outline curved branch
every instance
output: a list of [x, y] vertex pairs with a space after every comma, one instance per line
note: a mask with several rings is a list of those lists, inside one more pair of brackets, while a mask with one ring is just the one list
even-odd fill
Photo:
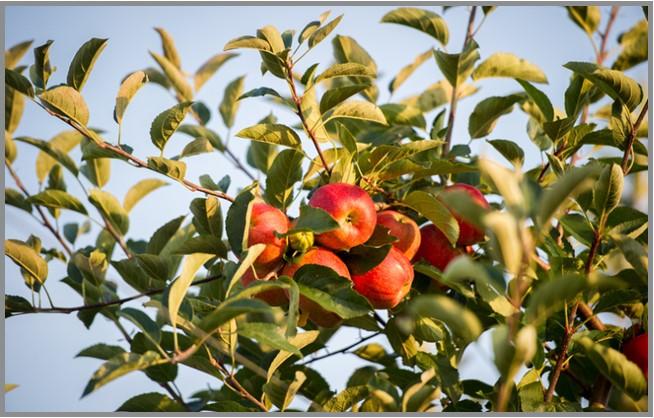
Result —
[[360, 344], [381, 334], [383, 332], [379, 331], [375, 333], [363, 338], [356, 342], [333, 352], [331, 352], [321, 356], [315, 357], [301, 364], [303, 366], [332, 356], [337, 354], [344, 353], [356, 346]]

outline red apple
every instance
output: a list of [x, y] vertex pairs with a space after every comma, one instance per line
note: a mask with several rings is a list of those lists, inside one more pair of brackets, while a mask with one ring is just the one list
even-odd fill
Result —
[[645, 376], [646, 380], [648, 379], [648, 333], [644, 333], [624, 342], [622, 351], [628, 359], [639, 366]]
[[260, 243], [267, 244], [264, 250], [258, 257], [255, 262], [255, 266], [260, 267], [264, 267], [269, 266], [280, 261], [286, 249], [287, 241], [285, 238], [278, 238], [275, 234], [275, 232], [282, 234], [287, 232], [290, 224], [288, 218], [281, 210], [262, 202], [257, 202], [252, 205], [250, 223], [248, 235], [248, 247]]
[[420, 247], [413, 261], [418, 261], [423, 260], [443, 271], [451, 261], [462, 253], [460, 249], [453, 247], [444, 234], [433, 224], [429, 224], [420, 228], [421, 236], [421, 242]]
[[[484, 231], [466, 221], [454, 211], [450, 209], [457, 221], [458, 222], [460, 231], [457, 243], [458, 246], [465, 246], [472, 245], [481, 241], [484, 239]], [[461, 183], [457, 183], [444, 189], [442, 193], [446, 193], [454, 191], [462, 191], [467, 193], [472, 199], [474, 203], [484, 208], [488, 208], [489, 204], [482, 193], [476, 188], [467, 184]]]
[[[241, 283], [245, 288], [258, 281], [276, 280], [277, 276], [276, 271], [278, 271], [280, 266], [278, 264], [276, 267], [269, 271], [262, 269], [257, 269], [251, 266], [240, 279]], [[258, 293], [255, 297], [266, 302], [267, 303], [272, 306], [286, 306], [288, 299], [284, 290], [280, 288], [278, 289], [274, 289], [268, 290]]]
[[[292, 277], [300, 267], [310, 264], [325, 266], [334, 270], [338, 275], [351, 280], [350, 274], [348, 268], [333, 252], [318, 247], [311, 249], [301, 256], [293, 260], [293, 262], [286, 265], [282, 271], [282, 274]], [[309, 314], [309, 319], [317, 325], [324, 327], [333, 327], [339, 324], [341, 319], [337, 314], [327, 311], [315, 302], [301, 296], [299, 302], [300, 309]]]
[[392, 236], [396, 237], [398, 240], [393, 243], [393, 246], [402, 252], [409, 260], [414, 257], [420, 246], [420, 231], [418, 225], [409, 217], [396, 211], [388, 210], [377, 213], [377, 224], [387, 228]]
[[353, 275], [354, 288], [357, 292], [366, 297], [373, 307], [377, 309], [389, 309], [397, 306], [410, 290], [414, 275], [413, 268], [409, 259], [405, 256], [403, 252], [392, 246], [390, 251], [381, 263], [361, 275]]
[[309, 201], [310, 206], [322, 209], [329, 213], [339, 224], [339, 228], [319, 235], [315, 238], [321, 245], [336, 250], [346, 250], [366, 242], [372, 236], [376, 223], [376, 213], [374, 203], [370, 196], [362, 189], [354, 185], [342, 183], [333, 183], [322, 186], [315, 191]]

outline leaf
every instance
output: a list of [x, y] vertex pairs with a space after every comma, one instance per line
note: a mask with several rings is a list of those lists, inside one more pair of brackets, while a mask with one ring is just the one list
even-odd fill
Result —
[[159, 27], [155, 27], [154, 29], [159, 35], [161, 39], [163, 52], [166, 59], [173, 65], [177, 68], [181, 70], [181, 60], [178, 52], [175, 46], [174, 41], [171, 35], [164, 29]]
[[213, 56], [199, 67], [194, 76], [194, 82], [195, 92], [199, 91], [202, 86], [229, 60], [238, 56], [238, 54], [230, 53], [221, 53]]
[[[289, 338], [288, 342], [299, 350], [314, 342], [319, 336], [320, 332], [316, 330], [307, 331]], [[269, 365], [266, 378], [266, 382], [270, 382], [274, 374], [285, 361], [294, 355], [293, 352], [281, 350], [275, 357]]]
[[348, 85], [327, 90], [322, 96], [320, 102], [320, 113], [323, 114], [334, 107], [347, 99], [371, 86], [368, 84], [354, 84], [352, 85]]
[[112, 225], [119, 233], [126, 234], [129, 227], [129, 216], [118, 200], [110, 193], [96, 189], [92, 189], [89, 193], [89, 200], [96, 208]]
[[390, 103], [379, 106], [385, 117], [385, 118], [390, 125], [399, 125], [414, 126], [422, 129], [426, 129], [426, 122], [422, 111], [418, 108], [409, 105], [396, 103]]
[[138, 264], [145, 273], [149, 276], [159, 281], [164, 282], [168, 279], [170, 275], [168, 265], [165, 260], [157, 255], [153, 254], [138, 254], [134, 256], [137, 260]]
[[147, 335], [155, 342], [159, 342], [161, 339], [161, 331], [158, 324], [153, 321], [149, 316], [142, 311], [134, 308], [126, 307], [117, 311], [117, 316], [128, 320], [138, 327], [137, 328]]
[[440, 70], [453, 88], [463, 84], [473, 71], [475, 62], [480, 59], [478, 44], [472, 39], [462, 52], [457, 54], [449, 54], [439, 50], [433, 51], [436, 62]]
[[[332, 41], [334, 56], [338, 63], [347, 63], [349, 62], [358, 63], [371, 68], [377, 74], [377, 65], [370, 55], [357, 41], [350, 37], [340, 35], [336, 35]], [[378, 94], [378, 88], [374, 85], [362, 92], [365, 98], [371, 101], [376, 101]], [[354, 77], [351, 81], [355, 83], [360, 83], [362, 79], [358, 77]]]
[[626, 356], [618, 351], [605, 345], [593, 341], [588, 337], [581, 337], [574, 340], [576, 345], [581, 346], [595, 367], [615, 385], [634, 399], [639, 399], [647, 393], [647, 382], [640, 368], [634, 363], [628, 360]]
[[343, 18], [343, 14], [338, 16], [331, 21], [315, 31], [309, 36], [308, 41], [309, 49], [314, 47], [323, 40], [333, 31]]
[[75, 357], [86, 357], [99, 359], [104, 360], [108, 360], [113, 357], [123, 354], [125, 351], [122, 347], [114, 345], [109, 345], [102, 343], [98, 343], [84, 349], [79, 352]]
[[209, 334], [216, 332], [220, 327], [238, 316], [246, 314], [268, 313], [272, 312], [270, 306], [258, 299], [233, 298], [229, 298], [216, 307], [212, 312], [208, 314], [199, 322], [198, 327]]
[[444, 46], [448, 43], [449, 33], [447, 25], [444, 19], [437, 14], [428, 10], [409, 7], [400, 7], [388, 13], [383, 16], [381, 22], [386, 23], [394, 23], [410, 27], [429, 35], [436, 39]]
[[269, 346], [273, 349], [287, 351], [300, 357], [302, 357], [301, 352], [286, 339], [275, 324], [255, 322], [256, 323], [244, 323], [239, 326], [238, 331], [239, 334], [248, 338], [253, 339], [260, 343]]
[[415, 58], [413, 62], [402, 68], [398, 73], [392, 80], [389, 85], [389, 90], [391, 94], [395, 92], [419, 67], [431, 57], [433, 53], [431, 48]]
[[613, 65], [611, 69], [624, 71], [633, 67], [643, 62], [646, 62], [648, 58], [648, 21], [644, 19], [637, 23], [626, 32], [621, 34], [618, 39], [621, 47], [620, 53]]
[[149, 367], [167, 362], [167, 360], [161, 358], [158, 353], [151, 351], [147, 351], [142, 355], [131, 353], [124, 353], [114, 357], [103, 364], [92, 376], [83, 392], [82, 397], [84, 397], [115, 379], [133, 371], [139, 370], [143, 370]]
[[629, 111], [633, 111], [642, 101], [643, 97], [642, 87], [634, 80], [630, 78], [620, 71], [604, 68], [592, 63], [582, 62], [567, 62], [564, 67], [580, 75], [590, 82], [603, 92], [615, 100], [618, 100], [626, 106]]
[[468, 131], [472, 139], [485, 137], [491, 133], [500, 117], [511, 112], [515, 103], [520, 101], [524, 98], [519, 95], [512, 95], [508, 96], [495, 96], [484, 99], [476, 105], [469, 119], [468, 127]]
[[494, 140], [487, 140], [487, 142], [493, 146], [496, 150], [510, 162], [516, 165], [522, 166], [524, 162], [524, 152], [519, 145], [512, 141], [500, 139]]
[[412, 312], [417, 315], [436, 319], [442, 322], [449, 328], [450, 332], [461, 338], [465, 345], [476, 340], [483, 330], [483, 328], [476, 315], [471, 311], [461, 305], [453, 299], [442, 295], [424, 295], [413, 299], [411, 303]]
[[95, 159], [89, 159], [86, 163], [80, 167], [80, 170], [92, 184], [98, 187], [103, 187], [109, 180], [111, 172], [111, 159], [105, 158], [99, 158]]
[[224, 51], [241, 48], [246, 48], [257, 49], [263, 51], [272, 51], [270, 44], [265, 40], [257, 37], [251, 36], [244, 36], [237, 38], [233, 39], [227, 43], [224, 47]]
[[95, 63], [101, 53], [106, 46], [108, 39], [92, 38], [81, 46], [73, 58], [69, 67], [67, 78], [67, 84], [79, 91], [81, 91], [88, 78]]
[[376, 77], [376, 68], [353, 62], [348, 62], [346, 63], [338, 63], [333, 65], [316, 77], [314, 83], [318, 83], [322, 81], [338, 77], [349, 77], [353, 76], [368, 77]]
[[5, 68], [14, 69], [20, 61], [32, 45], [33, 40], [28, 40], [19, 43], [11, 47], [5, 51], [4, 56]]
[[418, 190], [412, 192], [404, 199], [403, 203], [427, 218], [430, 221], [446, 236], [453, 246], [457, 241], [459, 234], [459, 226], [456, 220], [448, 208], [438, 199], [430, 193]]
[[544, 322], [549, 317], [564, 307], [565, 303], [569, 303], [575, 300], [578, 294], [587, 288], [589, 283], [585, 277], [575, 274], [568, 274], [566, 275], [557, 277], [539, 284], [533, 291], [529, 299], [525, 313], [527, 321], [535, 324]]
[[49, 142], [36, 139], [20, 137], [14, 140], [24, 142], [37, 147], [41, 150], [36, 159], [36, 172], [39, 183], [44, 180], [55, 164], [59, 163], [76, 176], [78, 175], [78, 170], [74, 161], [66, 154], [78, 145], [84, 136], [75, 131], [65, 131], [53, 137]]
[[182, 255], [197, 253], [204, 253], [216, 255], [222, 258], [227, 258], [227, 248], [220, 238], [210, 235], [202, 235], [204, 236], [195, 237], [187, 240], [176, 249], [175, 254]]
[[118, 91], [114, 111], [114, 120], [120, 125], [128, 105], [139, 89], [148, 82], [148, 76], [142, 71], [137, 71], [132, 73], [123, 80]]
[[181, 132], [194, 138], [203, 138], [208, 140], [214, 148], [221, 151], [225, 148], [219, 135], [214, 131], [204, 126], [196, 125], [182, 124], [177, 128], [177, 132]]
[[287, 126], [279, 124], [274, 124], [264, 123], [251, 126], [240, 131], [235, 135], [238, 137], [266, 143], [285, 146], [293, 148], [298, 148], [301, 143], [299, 136], [295, 131]]
[[219, 107], [219, 111], [226, 127], [230, 128], [234, 125], [235, 117], [239, 107], [239, 103], [238, 101], [243, 92], [244, 82], [245, 76], [240, 76], [229, 83], [225, 89], [222, 101]]
[[593, 195], [593, 204], [601, 216], [605, 216], [611, 213], [611, 211], [617, 207], [621, 200], [624, 183], [624, 176], [621, 167], [617, 164], [610, 164], [603, 169], [594, 188]]
[[374, 104], [366, 101], [351, 101], [349, 102], [344, 102], [330, 110], [326, 116], [325, 123], [334, 119], [346, 119], [363, 120], [378, 123], [384, 125], [388, 124], [384, 115], [380, 108]]
[[54, 69], [50, 64], [49, 55], [49, 50], [53, 42], [52, 40], [48, 40], [46, 43], [34, 49], [34, 64], [30, 68], [30, 77], [35, 86], [42, 89], [46, 89], [47, 82]]
[[352, 289], [352, 281], [341, 277], [334, 271], [330, 268], [318, 265], [307, 265], [300, 268], [294, 275], [294, 279], [298, 286], [300, 293], [305, 297], [318, 304], [327, 311], [335, 313], [344, 319], [349, 319], [367, 314], [371, 309], [367, 300]]
[[334, 412], [344, 412], [350, 409], [357, 403], [365, 398], [369, 393], [369, 388], [365, 385], [355, 386], [349, 387], [340, 392], [335, 396], [327, 401], [322, 407], [323, 411]]
[[295, 149], [287, 149], [280, 152], [275, 159], [266, 176], [266, 187], [265, 191], [266, 199], [269, 203], [285, 212], [293, 198], [293, 188], [294, 184], [302, 179], [302, 170], [303, 154]]
[[202, 266], [207, 261], [214, 256], [208, 254], [199, 253], [186, 256], [184, 260], [181, 275], [171, 284], [168, 296], [167, 305], [170, 322], [174, 329], [176, 329], [179, 310], [190, 286], [197, 272]]
[[124, 402], [116, 411], [119, 412], [142, 412], [146, 413], [161, 412], [185, 412], [187, 411], [182, 405], [162, 393], [151, 392], [137, 395]]
[[[402, 103], [414, 106], [419, 108], [424, 112], [428, 112], [451, 102], [452, 92], [452, 87], [447, 80], [442, 80], [431, 85], [421, 93], [403, 100]], [[460, 99], [474, 94], [479, 89], [471, 84], [463, 84], [457, 87], [457, 97]]]
[[541, 91], [526, 81], [521, 79], [515, 80], [521, 85], [528, 95], [531, 100], [537, 105], [539, 109], [542, 113], [546, 121], [552, 121], [554, 117], [554, 110], [552, 105], [548, 97]]
[[14, 89], [5, 84], [5, 157], [9, 162], [13, 163], [16, 157], [17, 151], [15, 144], [11, 137], [18, 127], [24, 112], [25, 102], [24, 96], [19, 93]]
[[569, 18], [588, 35], [591, 36], [598, 28], [601, 18], [601, 12], [599, 6], [566, 6]]
[[89, 117], [89, 110], [83, 98], [78, 91], [71, 87], [61, 85], [48, 90], [42, 93], [39, 97], [42, 103], [50, 110], [59, 115], [72, 120], [84, 126], [88, 123]]
[[29, 245], [21, 241], [15, 240], [5, 240], [5, 254], [17, 265], [40, 283], [44, 283], [48, 275], [48, 265], [46, 261], [40, 257], [37, 251]]
[[10, 188], [5, 188], [5, 204], [13, 206], [21, 209], [27, 212], [32, 213], [32, 207], [30, 203], [24, 195], [17, 190]]
[[15, 384], [5, 384], [4, 387], [4, 392], [5, 394], [19, 387], [19, 385]]
[[28, 201], [33, 204], [55, 209], [67, 209], [86, 215], [87, 212], [82, 203], [78, 199], [64, 191], [52, 189], [49, 189], [31, 196]]
[[180, 69], [173, 64], [165, 57], [151, 51], [150, 54], [155, 60], [161, 68], [175, 90], [184, 101], [191, 101], [193, 98], [193, 90], [186, 80]]
[[168, 183], [159, 179], [143, 179], [138, 182], [129, 189], [124, 198], [123, 205], [126, 212], [130, 212], [137, 203], [150, 193], [161, 187], [169, 185]]
[[151, 124], [150, 132], [150, 136], [153, 143], [158, 149], [163, 150], [167, 142], [182, 122], [189, 110], [193, 102], [182, 102], [166, 110], [158, 115]]
[[260, 87], [249, 91], [241, 95], [237, 100], [239, 101], [246, 98], [257, 97], [261, 97], [267, 95], [276, 97], [283, 98], [277, 91], [271, 88], [265, 87]]
[[535, 65], [510, 53], [494, 53], [478, 65], [472, 73], [473, 80], [478, 80], [483, 78], [496, 77], [504, 77], [524, 80], [536, 83], [548, 83], [547, 78], [543, 71]]
[[339, 224], [329, 213], [322, 209], [313, 207], [306, 205], [300, 206], [300, 214], [296, 221], [295, 226], [291, 231], [312, 231], [315, 235], [333, 230], [339, 227]]
[[16, 71], [6, 68], [5, 69], [5, 82], [6, 86], [11, 88], [29, 97], [34, 97], [34, 89], [30, 81], [25, 77]]
[[509, 212], [492, 211], [486, 214], [483, 218], [484, 225], [492, 232], [491, 236], [492, 240], [492, 250], [498, 259], [502, 262], [508, 272], [515, 276], [519, 274], [522, 263], [523, 249], [522, 240], [518, 233], [518, 223], [514, 215]]
[[248, 235], [251, 213], [251, 207], [254, 199], [254, 195], [249, 188], [239, 193], [228, 210], [225, 225], [229, 243], [233, 251], [238, 257], [247, 245], [248, 239]]

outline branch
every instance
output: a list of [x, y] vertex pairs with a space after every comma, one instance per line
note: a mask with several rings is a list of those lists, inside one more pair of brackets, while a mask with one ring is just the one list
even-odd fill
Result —
[[[52, 225], [39, 205], [35, 205], [36, 208], [42, 221], [42, 225], [48, 229], [55, 237], [61, 245], [69, 257], [72, 256], [72, 252], [66, 243], [57, 229]], [[28, 199], [31, 196], [13, 168], [10, 162], [5, 159], [5, 164], [16, 185], [23, 193]]]
[[606, 47], [607, 41], [609, 35], [614, 22], [617, 16], [620, 6], [612, 6], [608, 20], [604, 32], [600, 34], [601, 42], [599, 51], [597, 55], [597, 64], [602, 65], [607, 55]]
[[268, 412], [268, 408], [259, 400], [255, 397], [247, 390], [243, 387], [233, 374], [229, 373], [222, 362], [211, 357], [209, 359], [211, 365], [212, 364], [215, 367], [223, 374], [224, 382], [227, 386], [240, 396], [248, 400], [254, 404], [260, 409], [265, 412]]
[[624, 174], [627, 175], [630, 169], [629, 162], [629, 156], [633, 154], [633, 144], [637, 135], [637, 131], [643, 120], [648, 111], [648, 101], [646, 101], [636, 121], [632, 127], [632, 129], [626, 141], [625, 149], [622, 160], [621, 166]]
[[383, 332], [379, 331], [375, 333], [361, 339], [360, 340], [334, 352], [331, 352], [321, 356], [315, 357], [301, 364], [303, 366], [332, 356], [337, 354], [344, 353], [356, 346], [360, 344], [381, 334]]

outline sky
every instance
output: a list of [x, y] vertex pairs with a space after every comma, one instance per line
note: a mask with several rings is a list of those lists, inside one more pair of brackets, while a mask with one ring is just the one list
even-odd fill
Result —
[[[381, 17], [394, 7], [382, 6], [156, 6], [6, 6], [5, 11], [5, 48], [32, 38], [36, 47], [49, 39], [55, 40], [49, 55], [57, 69], [50, 84], [65, 82], [68, 64], [81, 44], [93, 37], [109, 38], [109, 44], [99, 58], [83, 92], [91, 114], [89, 126], [105, 129], [104, 137], [114, 141], [118, 130], [112, 116], [115, 96], [122, 78], [132, 71], [156, 65], [147, 51], [161, 52], [161, 43], [153, 27], [163, 27], [174, 37], [184, 70], [192, 74], [209, 56], [221, 52], [226, 42], [238, 36], [255, 34], [257, 28], [271, 23], [281, 29], [299, 29], [329, 8], [333, 17], [344, 13], [344, 18], [333, 34], [353, 36], [376, 60], [379, 70], [380, 104], [389, 100], [388, 83], [400, 69], [429, 48], [439, 47], [432, 38], [410, 28], [380, 23]], [[127, 346], [113, 325], [99, 317], [88, 331], [73, 315], [43, 315], [12, 317], [5, 322], [5, 381], [20, 386], [6, 395], [5, 409], [12, 412], [63, 411], [113, 411], [133, 394], [161, 390], [141, 373], [132, 373], [80, 400], [82, 389], [101, 361], [74, 357], [80, 350], [97, 342]], [[549, 84], [538, 86], [550, 97], [555, 107], [563, 108], [563, 95], [571, 73], [561, 66], [569, 61], [595, 61], [593, 49], [586, 35], [568, 19], [563, 6], [502, 6], [488, 16], [476, 36], [482, 59], [496, 52], [510, 52], [539, 66], [548, 76]], [[209, 126], [225, 138], [227, 132], [216, 111], [227, 82], [246, 74], [245, 90], [265, 86], [284, 91], [285, 86], [270, 75], [260, 76], [258, 54], [245, 49], [206, 83], [197, 97], [213, 110]], [[150, 123], [158, 113], [175, 104], [170, 94], [154, 84], [141, 89], [126, 111], [122, 132], [123, 142], [129, 144], [140, 158], [159, 154], [149, 139]], [[146, 239], [163, 223], [187, 212], [189, 203], [196, 195], [174, 183], [151, 194], [134, 208], [128, 238]], [[480, 99], [519, 91], [519, 85], [510, 79], [487, 79], [477, 82], [480, 92], [472, 98], [460, 101], [452, 143], [469, 143], [466, 120]], [[216, 181], [228, 173], [232, 179], [231, 194], [250, 182], [221, 155], [214, 153], [190, 158], [187, 178], [196, 181], [200, 174], [209, 174]], [[479, 378], [492, 384], [498, 376], [487, 348], [489, 336], [485, 334], [465, 351], [460, 369], [461, 378]], [[527, 168], [539, 163], [542, 158], [526, 134], [526, 116], [517, 110], [500, 120], [490, 139], [511, 139], [525, 148]], [[48, 139], [67, 128], [29, 103], [16, 134]], [[30, 233], [38, 233], [46, 248], [58, 245], [36, 221], [13, 207], [5, 208], [6, 238], [26, 239]], [[233, 131], [252, 125], [272, 111], [285, 123], [295, 124], [294, 116], [264, 100], [252, 99], [242, 101]], [[353, 355], [342, 355], [312, 364], [339, 391], [353, 370], [365, 364]], [[128, 188], [139, 180], [157, 176], [113, 160], [112, 177], [105, 189], [122, 199]], [[394, 100], [412, 95], [443, 78], [434, 61], [429, 59], [394, 95]], [[47, 286], [58, 306], [80, 305], [80, 296], [58, 281], [66, 275], [63, 263], [52, 260]], [[441, 7], [425, 6], [445, 17], [450, 31], [449, 52], [459, 51], [463, 41], [468, 11], [463, 5], [443, 12]], [[27, 145], [19, 144], [15, 168], [30, 192], [38, 189], [34, 166], [36, 152]], [[616, 53], [616, 37], [643, 18], [641, 7], [621, 7], [609, 43], [609, 52]], [[181, 368], [177, 383], [185, 396], [218, 383], [191, 369]], [[5, 259], [5, 293], [31, 297], [15, 266]], [[333, 61], [329, 39], [318, 46], [299, 63], [302, 70], [319, 61], [323, 70]], [[330, 350], [341, 348], [360, 336], [356, 330], [344, 329], [330, 342]], [[481, 139], [471, 143], [473, 151], [502, 162], [502, 158]], [[171, 138], [165, 154], [176, 155], [189, 140], [178, 133]], [[235, 154], [245, 159], [247, 141], [234, 137], [228, 142]], [[628, 74], [646, 86], [646, 65], [630, 70]], [[123, 282], [119, 287], [120, 297], [134, 294]], [[63, 212], [60, 225], [78, 218]], [[80, 193], [78, 186], [67, 178], [70, 191]], [[602, 28], [608, 13], [608, 6], [602, 6]], [[33, 63], [31, 52], [22, 63]], [[91, 243], [88, 237], [80, 240], [81, 246]], [[131, 303], [137, 308], [145, 299]], [[429, 114], [427, 120], [429, 125], [435, 114]], [[79, 161], [79, 150], [71, 154]], [[5, 185], [15, 187], [9, 178]]]

